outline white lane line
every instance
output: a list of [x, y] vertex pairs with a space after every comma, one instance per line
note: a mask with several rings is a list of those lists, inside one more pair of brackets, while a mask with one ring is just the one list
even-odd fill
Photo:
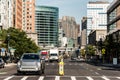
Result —
[[118, 79], [120, 79], [120, 77], [115, 77]]
[[105, 76], [101, 77], [105, 80], [111, 80], [109, 79]]
[[0, 72], [0, 74], [7, 74], [7, 72]]
[[43, 80], [44, 78], [44, 76], [40, 76], [38, 80]]
[[4, 79], [5, 80], [9, 80], [15, 76], [10, 76]]
[[60, 76], [55, 76], [55, 80], [60, 80]]
[[28, 77], [29, 76], [25, 76], [20, 80], [26, 80]]
[[76, 80], [75, 76], [71, 76], [71, 80]]
[[95, 74], [99, 75], [98, 71], [97, 73], [96, 71]]
[[89, 80], [95, 80], [91, 77], [89, 76], [85, 77]]

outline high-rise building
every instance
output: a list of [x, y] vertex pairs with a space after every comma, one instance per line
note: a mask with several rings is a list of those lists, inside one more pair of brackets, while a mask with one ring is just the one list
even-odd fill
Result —
[[117, 29], [120, 29], [120, 25], [119, 27], [120, 23], [120, 16], [119, 18], [120, 14], [120, 0], [114, 0], [110, 5], [108, 8], [107, 13], [108, 18], [108, 22], [107, 31], [109, 32], [113, 31]]
[[58, 42], [59, 40], [58, 44], [60, 48], [63, 44], [62, 44], [63, 42], [62, 43], [62, 39], [64, 36], [64, 31], [61, 24], [61, 19], [59, 19], [59, 25], [58, 23], [59, 29], [58, 33], [59, 31], [58, 36]]
[[78, 46], [78, 35], [80, 27], [79, 29], [80, 26], [76, 23], [76, 22], [74, 17], [67, 16], [63, 16], [61, 20], [61, 25], [64, 31], [65, 36], [69, 39], [72, 39], [75, 45]]
[[8, 0], [0, 0], [0, 28], [3, 29], [7, 29], [8, 27]]
[[91, 31], [94, 30], [100, 29], [107, 30], [107, 8], [109, 4], [108, 2], [101, 1], [98, 1], [94, 2], [89, 2], [87, 5], [87, 43], [88, 41], [88, 36]]
[[8, 0], [8, 27], [6, 28], [13, 27], [13, 2], [15, 1], [11, 0]]
[[35, 0], [22, 0], [22, 30], [23, 30], [29, 33], [33, 32], [34, 34], [35, 30]]
[[86, 39], [87, 39], [86, 35], [87, 31], [86, 33], [87, 25], [87, 17], [83, 17], [81, 21], [81, 26], [82, 24], [81, 29], [81, 48], [85, 48], [86, 44], [87, 44]]
[[36, 18], [35, 21], [36, 31], [38, 35], [38, 45], [41, 46], [45, 47], [49, 47], [55, 45], [53, 46], [58, 46], [58, 18], [59, 20], [58, 16], [59, 10], [57, 7], [45, 6], [36, 6], [36, 11], [35, 15], [36, 13], [35, 18]]
[[13, 27], [14, 27], [18, 29], [22, 29], [22, 0], [13, 0]]

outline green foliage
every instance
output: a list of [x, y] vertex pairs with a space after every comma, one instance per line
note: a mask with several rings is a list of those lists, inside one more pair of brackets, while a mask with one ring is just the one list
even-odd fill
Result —
[[[24, 53], [33, 53], [38, 51], [39, 49], [39, 47], [29, 38], [27, 38], [27, 34], [23, 31], [18, 29], [12, 28], [7, 29], [9, 30], [2, 30], [4, 31], [1, 31], [5, 33], [1, 36], [4, 41], [5, 39], [5, 43], [7, 39], [7, 43], [9, 39], [9, 46], [15, 49], [16, 49], [15, 52], [15, 56], [20, 56]], [[10, 35], [9, 38], [8, 40], [8, 35], [7, 37], [8, 33]], [[6, 42], [5, 44], [7, 44]]]
[[80, 52], [83, 57], [85, 57], [85, 49], [81, 49]]
[[88, 45], [87, 48], [87, 54], [91, 55], [92, 56], [96, 55], [95, 54], [95, 47], [91, 45]]

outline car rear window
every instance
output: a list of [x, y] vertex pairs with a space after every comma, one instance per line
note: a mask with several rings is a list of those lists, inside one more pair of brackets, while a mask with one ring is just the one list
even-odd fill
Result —
[[23, 59], [30, 59], [35, 60], [39, 60], [39, 55], [33, 54], [25, 54], [24, 56], [23, 54]]

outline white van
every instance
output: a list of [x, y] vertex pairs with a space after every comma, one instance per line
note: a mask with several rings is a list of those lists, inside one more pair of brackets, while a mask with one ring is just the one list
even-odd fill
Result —
[[51, 50], [50, 48], [49, 59], [50, 62], [55, 61], [59, 62], [59, 53], [58, 48], [52, 48]]

